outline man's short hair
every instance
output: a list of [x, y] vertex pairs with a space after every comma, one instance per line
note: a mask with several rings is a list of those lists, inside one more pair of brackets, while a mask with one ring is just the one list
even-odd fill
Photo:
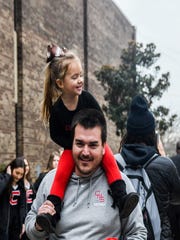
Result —
[[73, 118], [71, 126], [72, 132], [72, 139], [74, 139], [74, 136], [75, 128], [78, 124], [85, 128], [86, 129], [93, 128], [97, 126], [99, 126], [101, 129], [101, 137], [102, 143], [105, 143], [107, 138], [107, 129], [106, 120], [103, 113], [101, 111], [94, 109], [82, 109], [78, 113], [77, 112]]

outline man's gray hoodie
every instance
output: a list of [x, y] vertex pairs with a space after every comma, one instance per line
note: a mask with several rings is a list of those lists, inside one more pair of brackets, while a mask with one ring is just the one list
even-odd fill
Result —
[[[127, 240], [145, 240], [147, 236], [145, 227], [144, 226], [140, 206], [138, 205], [128, 218], [120, 222], [119, 210], [112, 207], [113, 202], [112, 198], [108, 193], [109, 187], [103, 170], [100, 167], [91, 177], [83, 178], [77, 176], [74, 172], [70, 180], [65, 194], [64, 203], [61, 213], [61, 219], [56, 227], [56, 234], [50, 234], [49, 240], [65, 239], [68, 240], [104, 240], [109, 237], [113, 237], [120, 238], [121, 234], [125, 235]], [[48, 237], [47, 233], [43, 231], [42, 232], [35, 230], [35, 222], [37, 213], [39, 208], [46, 199], [49, 194], [50, 190], [55, 174], [55, 170], [51, 170], [43, 180], [38, 190], [36, 198], [34, 201], [30, 211], [27, 216], [25, 222], [27, 234], [31, 240], [41, 240]], [[132, 192], [134, 190], [129, 179], [123, 174], [123, 178], [126, 184], [127, 192]]]

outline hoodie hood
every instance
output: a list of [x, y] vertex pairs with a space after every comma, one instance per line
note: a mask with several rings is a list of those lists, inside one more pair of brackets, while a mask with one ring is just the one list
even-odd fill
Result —
[[141, 144], [125, 144], [122, 149], [121, 153], [127, 164], [133, 165], [135, 166], [139, 165], [143, 165], [157, 152], [155, 148], [155, 147], [143, 145]]

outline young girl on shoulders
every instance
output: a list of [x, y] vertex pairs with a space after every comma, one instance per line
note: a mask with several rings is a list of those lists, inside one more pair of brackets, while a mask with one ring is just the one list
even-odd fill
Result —
[[[80, 59], [72, 52], [54, 45], [48, 45], [48, 53], [46, 73], [44, 88], [44, 97], [42, 107], [42, 120], [47, 124], [49, 124], [51, 139], [57, 144], [64, 148], [64, 151], [61, 156], [54, 181], [49, 195], [47, 199], [53, 203], [55, 207], [56, 213], [52, 216], [48, 214], [44, 214], [38, 215], [36, 221], [39, 226], [48, 232], [54, 232], [57, 221], [59, 222], [62, 203], [67, 185], [74, 168], [74, 163], [72, 155], [71, 124], [73, 117], [79, 110], [87, 108], [94, 108], [102, 111], [96, 99], [88, 92], [83, 90], [83, 86], [84, 82], [82, 65]], [[112, 197], [115, 205], [119, 208], [121, 218], [128, 217], [138, 203], [138, 195], [134, 193], [127, 194], [125, 185], [118, 167], [112, 152], [108, 145], [106, 145], [105, 152], [103, 159], [102, 166], [106, 174], [108, 183], [110, 187]]]

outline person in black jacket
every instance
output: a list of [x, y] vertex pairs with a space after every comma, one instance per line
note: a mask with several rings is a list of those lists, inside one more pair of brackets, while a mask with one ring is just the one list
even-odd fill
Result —
[[[127, 125], [127, 132], [122, 139], [120, 146], [120, 152], [126, 162], [134, 166], [143, 165], [153, 156], [158, 153], [155, 128], [155, 120], [153, 114], [149, 111], [147, 101], [143, 96], [137, 95], [132, 101], [130, 111], [128, 116]], [[152, 184], [152, 186], [156, 198], [161, 220], [161, 235], [160, 240], [173, 240], [172, 231], [168, 215], [168, 208], [171, 202], [175, 204], [180, 203], [180, 179], [176, 168], [171, 159], [160, 155], [156, 158], [152, 160], [152, 161], [146, 168], [147, 173]]]
[[[169, 211], [169, 215], [173, 231], [174, 236], [174, 240], [180, 240], [180, 204], [178, 205], [170, 205]], [[176, 155], [172, 156], [171, 158], [176, 167], [180, 177], [180, 142], [179, 140], [176, 144]]]
[[[30, 162], [25, 157], [21, 157], [24, 159], [25, 167], [24, 181], [24, 185], [26, 192], [26, 216], [29, 211], [30, 211], [31, 207], [32, 204], [35, 197], [35, 193], [32, 182], [31, 175], [30, 166]], [[24, 240], [29, 240], [29, 239], [26, 234], [26, 232], [23, 233], [25, 234], [23, 234], [21, 239]]]
[[176, 165], [179, 175], [180, 175], [180, 142], [179, 140], [176, 144], [176, 155], [172, 156], [171, 158], [175, 165]]
[[26, 195], [24, 186], [24, 182], [23, 180], [25, 171], [25, 167], [24, 158], [18, 157], [11, 162], [5, 169], [4, 171], [0, 173], [0, 239], [7, 240], [17, 240], [21, 239], [21, 237], [25, 229], [24, 226], [24, 222], [26, 214]]

